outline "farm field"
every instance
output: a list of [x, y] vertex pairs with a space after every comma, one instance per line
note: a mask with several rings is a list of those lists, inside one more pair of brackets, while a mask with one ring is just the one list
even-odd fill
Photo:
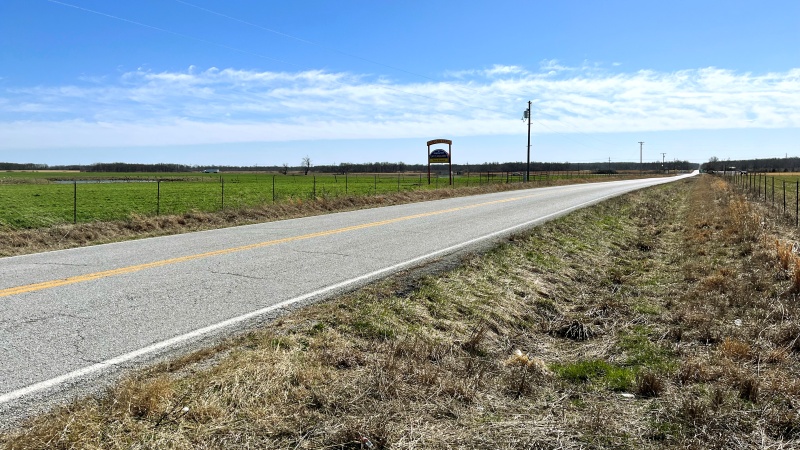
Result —
[[[446, 175], [433, 174], [429, 185], [427, 174], [411, 173], [387, 174], [310, 174], [306, 176], [297, 174], [245, 173], [206, 174], [202, 173], [96, 173], [6, 172], [0, 174], [0, 230], [36, 229], [62, 224], [101, 221], [125, 220], [135, 216], [181, 215], [190, 212], [213, 212], [265, 205], [350, 196], [370, 196], [401, 192], [481, 186], [485, 185], [522, 182], [524, 177], [520, 173], [488, 172], [455, 175], [452, 188]], [[531, 184], [547, 184], [565, 180], [610, 179], [608, 175], [569, 172], [571, 173], [536, 173], [531, 176]]]
[[764, 219], [763, 205], [751, 204], [718, 177], [704, 176], [615, 198], [540, 226], [485, 254], [468, 258], [460, 268], [439, 274], [408, 273], [288, 315], [249, 334], [136, 374], [101, 396], [78, 401], [0, 436], [3, 448], [364, 448], [796, 448], [800, 444], [798, 330], [799, 258], [786, 251], [786, 243], [797, 239], [796, 231]]

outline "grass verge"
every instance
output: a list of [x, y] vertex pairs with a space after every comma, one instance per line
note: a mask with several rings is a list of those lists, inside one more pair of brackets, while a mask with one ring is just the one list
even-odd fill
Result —
[[[613, 181], [621, 178], [628, 179], [636, 176], [619, 177], [577, 178], [557, 178], [535, 183], [496, 183], [454, 188], [408, 190], [371, 195], [367, 193], [355, 194], [320, 195], [313, 199], [306, 195], [287, 197], [277, 203], [261, 200], [251, 205], [230, 194], [227, 207], [222, 211], [191, 209], [183, 213], [154, 215], [138, 212], [142, 210], [128, 203], [113, 206], [118, 209], [127, 205], [126, 214], [117, 210], [110, 214], [114, 217], [127, 217], [123, 220], [98, 220], [66, 225], [63, 219], [53, 219], [51, 211], [44, 209], [27, 213], [37, 217], [37, 223], [49, 223], [53, 225], [30, 228], [17, 228], [4, 223], [4, 218], [0, 216], [0, 257], [25, 254], [148, 237], [158, 236], [301, 217], [336, 212], [503, 191], [589, 182]], [[9, 211], [16, 211], [13, 202], [7, 205]], [[114, 196], [104, 199], [114, 204]], [[108, 214], [102, 213], [95, 217], [104, 217]], [[92, 207], [103, 209], [102, 204]], [[209, 183], [194, 183], [201, 185]]]
[[799, 380], [800, 304], [793, 289], [791, 261], [785, 269], [776, 251], [775, 238], [792, 239], [788, 231], [763, 226], [758, 212], [715, 177], [703, 176], [626, 195], [569, 215], [518, 236], [488, 254], [467, 258], [462, 266], [450, 272], [421, 277], [397, 276], [337, 299], [289, 314], [263, 329], [232, 339], [219, 347], [138, 373], [99, 397], [81, 400], [30, 422], [0, 438], [3, 448], [712, 448], [796, 448], [800, 445]]

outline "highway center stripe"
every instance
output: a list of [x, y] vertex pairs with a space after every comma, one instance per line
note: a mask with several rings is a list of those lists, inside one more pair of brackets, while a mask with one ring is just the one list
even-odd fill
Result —
[[538, 194], [532, 194], [527, 196], [515, 197], [425, 213], [418, 214], [324, 231], [297, 236], [273, 240], [242, 246], [157, 261], [125, 267], [37, 283], [8, 288], [0, 290], [0, 297], [4, 297], [48, 289], [115, 276], [133, 273], [148, 269], [194, 260], [244, 251], [296, 241], [310, 239], [363, 229], [370, 228], [421, 218], [498, 204], [522, 200], [536, 196]]

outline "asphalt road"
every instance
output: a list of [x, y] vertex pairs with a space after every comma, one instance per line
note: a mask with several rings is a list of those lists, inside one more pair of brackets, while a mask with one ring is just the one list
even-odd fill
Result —
[[88, 386], [96, 385], [143, 363], [273, 317], [289, 305], [315, 301], [426, 262], [486, 244], [571, 211], [626, 192], [683, 178], [670, 177], [523, 190], [357, 211], [15, 257], [0, 258], [0, 417], [0, 423], [85, 392]]

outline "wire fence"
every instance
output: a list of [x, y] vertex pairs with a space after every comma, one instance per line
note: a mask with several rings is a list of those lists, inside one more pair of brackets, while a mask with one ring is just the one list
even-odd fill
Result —
[[796, 227], [800, 226], [800, 176], [762, 173], [738, 173], [722, 174], [726, 179], [748, 195], [751, 199], [758, 200], [770, 205], [780, 214], [782, 218]]
[[[433, 173], [429, 181], [427, 174], [413, 173], [383, 174], [326, 174], [322, 175], [230, 174], [207, 176], [168, 177], [132, 176], [104, 179], [80, 178], [64, 180], [0, 184], [0, 228], [7, 229], [33, 228], [62, 224], [126, 219], [136, 215], [145, 216], [178, 215], [193, 211], [210, 212], [286, 202], [314, 200], [347, 196], [380, 195], [396, 192], [430, 189], [456, 188], [494, 184], [524, 182], [524, 172], [490, 172], [458, 173], [453, 177], [451, 186], [448, 174]], [[595, 174], [580, 172], [531, 172], [530, 184], [546, 185], [561, 179], [610, 177], [610, 174]]]

